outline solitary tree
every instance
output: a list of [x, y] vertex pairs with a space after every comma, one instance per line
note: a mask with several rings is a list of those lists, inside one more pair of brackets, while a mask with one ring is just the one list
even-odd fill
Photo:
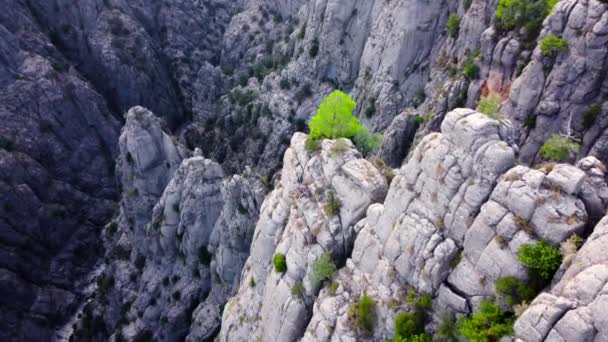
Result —
[[356, 104], [350, 97], [350, 96], [339, 90], [335, 90], [325, 98], [321, 103], [318, 108], [316, 115], [312, 117], [309, 124], [311, 137], [315, 139], [322, 138], [329, 138], [333, 139], [341, 137], [348, 138], [352, 138], [357, 132], [363, 128], [358, 119], [351, 114]]

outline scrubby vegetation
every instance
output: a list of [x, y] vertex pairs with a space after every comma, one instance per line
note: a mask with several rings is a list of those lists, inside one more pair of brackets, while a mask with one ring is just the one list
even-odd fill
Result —
[[578, 152], [580, 147], [578, 143], [574, 142], [571, 138], [559, 135], [560, 134], [553, 134], [541, 147], [540, 152], [541, 156], [546, 159], [557, 161], [564, 161], [568, 159], [571, 152]]
[[280, 253], [276, 253], [273, 258], [273, 263], [275, 271], [279, 273], [283, 273], [287, 271], [287, 265], [285, 255]]
[[479, 309], [471, 315], [458, 320], [457, 325], [459, 334], [463, 336], [469, 341], [477, 341], [481, 342], [490, 341], [498, 341], [501, 337], [509, 335], [513, 332], [512, 326], [514, 321], [513, 316], [503, 311], [497, 304], [483, 298], [480, 304]]
[[529, 43], [533, 42], [539, 34], [542, 27], [542, 23], [547, 15], [549, 14], [557, 2], [557, 0], [499, 0], [498, 4], [495, 11], [495, 25], [498, 30], [505, 31], [524, 29], [524, 40]]
[[447, 27], [448, 35], [453, 38], [457, 38], [458, 36], [460, 27], [461, 19], [456, 13], [451, 13], [449, 16], [446, 27]]
[[352, 113], [356, 105], [350, 96], [339, 90], [335, 90], [325, 98], [319, 106], [316, 115], [312, 117], [309, 123], [310, 133], [311, 138], [315, 140], [326, 138], [332, 139], [343, 138], [351, 139], [362, 153], [366, 154], [378, 148], [380, 144], [381, 136], [368, 131]]
[[303, 297], [304, 289], [304, 288], [301, 282], [296, 282], [291, 288], [291, 295], [295, 298], [299, 299]]
[[393, 342], [430, 341], [432, 340], [431, 336], [426, 333], [424, 328], [428, 318], [428, 311], [432, 305], [431, 297], [427, 294], [419, 296], [413, 288], [407, 293], [406, 300], [409, 303], [413, 310], [412, 312], [401, 312], [396, 315], [394, 324], [395, 328], [394, 335], [392, 339], [387, 340], [387, 342]]
[[323, 281], [332, 279], [335, 274], [337, 270], [336, 266], [332, 261], [330, 256], [328, 253], [324, 253], [319, 256], [319, 258], [312, 264], [310, 278], [311, 283], [316, 287]]
[[568, 45], [566, 40], [553, 34], [549, 34], [540, 40], [540, 47], [543, 55], [548, 56], [552, 56], [563, 50], [567, 49]]
[[517, 255], [519, 261], [530, 271], [529, 274], [536, 274], [545, 280], [549, 280], [560, 265], [562, 260], [562, 257], [558, 248], [551, 245], [545, 241], [541, 240], [533, 244], [531, 243], [523, 244], [519, 249]]
[[525, 302], [530, 302], [535, 297], [536, 293], [535, 289], [525, 282], [512, 276], [498, 278], [495, 282], [496, 291], [503, 303], [510, 308], [518, 304]]
[[478, 78], [479, 76], [479, 67], [475, 63], [474, 59], [471, 55], [470, 57], [466, 59], [463, 65], [462, 70], [462, 75], [466, 77], [466, 78], [470, 80], [474, 80]]
[[372, 298], [365, 294], [358, 300], [356, 306], [355, 321], [360, 328], [365, 331], [369, 333], [373, 332], [374, 327], [375, 319], [376, 302]]
[[498, 109], [501, 102], [501, 98], [499, 94], [495, 93], [491, 93], [481, 97], [478, 103], [477, 111], [486, 115], [491, 118], [496, 119], [500, 119], [502, 116]]
[[333, 216], [337, 214], [338, 214], [342, 204], [340, 200], [335, 196], [333, 192], [329, 191], [327, 195], [327, 202], [325, 203], [324, 208], [325, 213], [329, 216]]

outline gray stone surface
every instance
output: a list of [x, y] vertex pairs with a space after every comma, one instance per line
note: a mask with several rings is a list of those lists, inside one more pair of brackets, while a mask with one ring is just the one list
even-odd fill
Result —
[[606, 255], [603, 251], [606, 244], [608, 219], [604, 218], [598, 223], [593, 232], [575, 256], [557, 283], [551, 289], [537, 297], [523, 315], [519, 317], [515, 324], [515, 336], [518, 341], [604, 341], [608, 335], [606, 320], [606, 284], [608, 280], [608, 268]]
[[[225, 306], [219, 339], [223, 341], [256, 340], [294, 341], [302, 336], [312, 312], [312, 305], [319, 291], [319, 285], [311, 280], [311, 270], [313, 262], [323, 253], [329, 253], [333, 262], [340, 264], [348, 256], [356, 234], [355, 223], [364, 216], [369, 205], [383, 200], [387, 189], [386, 179], [371, 163], [361, 157], [348, 140], [322, 140], [318, 151], [309, 154], [304, 148], [306, 135], [298, 133], [292, 137], [290, 148], [285, 153], [280, 180], [263, 204], [251, 247], [251, 253], [243, 269], [240, 285], [235, 297], [231, 298]], [[273, 269], [272, 258], [277, 253], [285, 254], [288, 271], [280, 273]], [[342, 203], [334, 214], [324, 208], [332, 195]], [[301, 291], [291, 293], [295, 283], [301, 284]]]

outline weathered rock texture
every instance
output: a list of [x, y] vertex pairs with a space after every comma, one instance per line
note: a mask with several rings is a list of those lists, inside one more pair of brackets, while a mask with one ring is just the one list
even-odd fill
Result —
[[[304, 150], [306, 135], [298, 133], [292, 138], [290, 147], [285, 154], [280, 181], [263, 203], [251, 249], [251, 254], [244, 267], [238, 293], [225, 305], [220, 341], [255, 340], [293, 341], [301, 338], [312, 313], [312, 305], [319, 290], [319, 285], [311, 279], [311, 265], [324, 253], [328, 253], [336, 264], [341, 264], [350, 253], [355, 235], [354, 225], [364, 214], [370, 204], [383, 200], [387, 189], [386, 179], [372, 164], [361, 157], [348, 140], [323, 140], [318, 151], [310, 153]], [[272, 259], [275, 253], [285, 254], [288, 271], [279, 274], [273, 267]], [[342, 205], [334, 205], [334, 212], [326, 207], [332, 202], [331, 197]]]
[[[119, 187], [112, 173], [120, 115], [130, 107], [142, 104], [167, 120], [167, 124], [189, 149], [201, 148], [205, 156], [221, 164], [225, 174], [244, 173], [248, 167], [272, 179], [295, 131], [305, 131], [305, 123], [325, 94], [337, 86], [350, 92], [358, 103], [356, 111], [366, 125], [375, 130], [389, 130], [382, 155], [392, 167], [400, 166], [413, 140], [420, 141], [429, 133], [439, 130], [446, 113], [457, 107], [474, 107], [481, 94], [498, 93], [503, 101], [500, 111], [516, 128], [510, 143], [520, 146], [519, 162], [530, 165], [540, 161], [539, 148], [553, 132], [572, 136], [582, 144], [577, 158], [590, 155], [608, 163], [607, 140], [608, 4], [601, 0], [560, 0], [536, 32], [498, 30], [493, 17], [497, 1], [418, 0], [318, 1], [294, 0], [206, 0], [202, 1], [168, 0], [115, 0], [49, 1], [0, 0], [0, 80], [2, 107], [0, 184], [8, 195], [2, 197], [2, 238], [4, 290], [18, 288], [23, 291], [1, 293], [2, 322], [13, 339], [45, 339], [81, 299], [79, 282], [103, 252], [79, 246], [100, 246], [98, 228], [110, 218]], [[568, 42], [568, 49], [544, 56], [537, 42], [550, 33], [561, 36]], [[64, 293], [56, 306], [45, 300], [35, 306], [36, 293], [49, 293], [49, 289]], [[457, 34], [449, 35], [445, 24], [451, 12], [462, 18]], [[478, 67], [478, 73], [462, 73], [472, 63]], [[396, 116], [406, 110], [415, 115]], [[156, 204], [153, 200], [139, 209]]]
[[582, 247], [573, 258], [558, 283], [547, 292], [541, 294], [532, 302], [528, 308], [515, 324], [515, 336], [518, 341], [598, 341], [605, 340], [608, 336], [606, 321], [607, 304], [606, 291], [606, 284], [608, 280], [608, 259], [604, 251], [608, 236], [608, 218], [604, 218], [595, 227], [593, 232]]
[[[366, 217], [354, 226], [357, 234], [352, 255], [334, 281], [338, 286], [323, 289], [314, 304], [313, 314], [303, 341], [383, 340], [392, 336], [394, 316], [397, 312], [415, 310], [405, 299], [409, 289], [432, 295], [434, 316], [438, 319], [446, 312], [469, 314], [482, 298], [490, 298], [496, 294], [494, 283], [499, 277], [514, 276], [523, 280], [527, 279], [526, 269], [517, 261], [516, 253], [521, 244], [539, 239], [558, 245], [574, 234], [585, 236], [588, 227], [596, 222], [592, 216], [605, 211], [606, 185], [602, 163], [592, 157], [584, 158], [577, 167], [565, 164], [548, 164], [537, 170], [515, 165], [515, 152], [505, 141], [509, 136], [509, 126], [470, 110], [459, 109], [447, 114], [442, 125], [442, 132], [426, 136], [417, 146], [406, 164], [397, 172], [384, 203], [370, 206]], [[364, 293], [376, 301], [375, 327], [371, 335], [357, 327], [350, 308]], [[528, 325], [538, 324], [536, 318], [528, 318]]]
[[238, 282], [241, 268], [248, 254], [250, 242], [264, 191], [262, 183], [251, 174], [235, 175], [225, 179], [220, 165], [203, 157], [198, 149], [190, 159], [186, 150], [162, 130], [163, 122], [143, 107], [135, 107], [128, 112], [125, 126], [119, 141], [120, 153], [117, 164], [124, 191], [119, 215], [105, 230], [107, 253], [105, 270], [98, 282], [97, 296], [84, 308], [84, 317], [74, 336], [81, 339], [106, 340], [111, 334], [116, 340], [120, 336], [129, 340], [137, 338], [177, 341], [186, 338], [193, 341], [213, 337], [219, 329], [220, 309]]

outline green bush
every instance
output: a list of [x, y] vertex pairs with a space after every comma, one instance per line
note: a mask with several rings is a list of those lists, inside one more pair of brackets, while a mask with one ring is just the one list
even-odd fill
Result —
[[369, 155], [372, 152], [376, 150], [381, 146], [382, 136], [380, 133], [372, 133], [365, 129], [361, 129], [355, 133], [352, 139], [355, 145], [359, 151], [365, 156]]
[[337, 270], [336, 266], [332, 261], [330, 255], [327, 253], [322, 253], [319, 257], [312, 265], [311, 269], [310, 280], [314, 287], [318, 286], [322, 281], [331, 279], [335, 274]]
[[467, 58], [463, 65], [462, 75], [466, 77], [466, 78], [470, 80], [474, 80], [478, 78], [479, 76], [479, 67], [475, 64], [474, 59], [471, 55], [471, 57]]
[[506, 277], [501, 277], [495, 281], [496, 292], [507, 306], [512, 307], [525, 301], [530, 302], [536, 295], [534, 288], [525, 282], [518, 279], [512, 276], [508, 276]]
[[339, 210], [340, 209], [342, 204], [340, 200], [336, 197], [332, 191], [328, 192], [328, 198], [327, 202], [324, 206], [324, 210], [327, 215], [329, 216], [333, 216], [337, 214], [338, 214]]
[[482, 96], [478, 102], [477, 111], [486, 115], [491, 118], [496, 119], [500, 119], [501, 115], [498, 110], [501, 102], [501, 98], [499, 94], [495, 93], [491, 93], [486, 96]]
[[532, 42], [539, 34], [545, 18], [550, 12], [558, 0], [499, 0], [495, 13], [495, 26], [502, 31], [508, 31], [516, 29], [525, 28], [525, 34], [524, 38], [526, 42]]
[[540, 152], [541, 156], [546, 159], [557, 161], [564, 161], [568, 159], [571, 152], [578, 152], [579, 148], [580, 148], [579, 144], [571, 140], [570, 138], [561, 136], [558, 134], [553, 134], [541, 147]]
[[276, 272], [281, 273], [285, 272], [287, 269], [286, 259], [284, 254], [278, 253], [274, 255], [273, 260], [274, 268]]
[[563, 50], [567, 49], [568, 45], [566, 40], [553, 34], [549, 34], [540, 40], [540, 47], [543, 55], [548, 56], [552, 56]]
[[305, 143], [305, 149], [308, 153], [312, 153], [317, 151], [318, 149], [319, 151], [319, 144], [318, 140], [309, 135], [306, 140]]
[[529, 270], [529, 273], [534, 273], [540, 276], [542, 279], [547, 280], [551, 278], [561, 263], [562, 257], [558, 248], [551, 245], [542, 240], [533, 244], [531, 243], [527, 243], [520, 246], [517, 253], [518, 260]]
[[293, 297], [298, 298], [298, 299], [303, 297], [304, 290], [303, 286], [301, 282], [296, 282], [291, 288], [291, 294]]
[[458, 341], [458, 331], [455, 318], [453, 314], [447, 313], [442, 318], [437, 327], [436, 333], [443, 338], [439, 340], [448, 341]]
[[424, 328], [424, 322], [421, 322], [418, 316], [407, 312], [400, 312], [395, 316], [394, 329], [395, 329], [393, 339], [387, 339], [386, 342], [431, 342], [432, 340], [431, 336], [425, 333]]
[[407, 338], [408, 337], [419, 334], [424, 332], [424, 326], [420, 326], [418, 319], [412, 314], [408, 312], [400, 312], [395, 317], [395, 337]]
[[370, 297], [365, 294], [359, 299], [357, 304], [356, 315], [356, 321], [359, 327], [364, 330], [370, 333], [373, 332], [375, 320], [375, 316], [376, 302]]
[[362, 128], [361, 124], [357, 118], [352, 115], [352, 111], [357, 104], [350, 98], [350, 96], [339, 90], [335, 90], [326, 97], [321, 103], [318, 108], [316, 115], [312, 117], [309, 123], [310, 135], [314, 138], [329, 138], [333, 139], [342, 137], [345, 138], [351, 138], [358, 131]]
[[464, 317], [458, 320], [457, 325], [459, 334], [463, 336], [469, 341], [477, 341], [482, 342], [499, 341], [501, 337], [512, 334], [513, 317], [502, 311], [498, 305], [486, 299], [483, 299], [478, 310], [468, 317]]
[[451, 13], [449, 16], [447, 23], [447, 27], [448, 35], [453, 38], [457, 38], [458, 36], [459, 31], [460, 27], [461, 19], [456, 13]]

